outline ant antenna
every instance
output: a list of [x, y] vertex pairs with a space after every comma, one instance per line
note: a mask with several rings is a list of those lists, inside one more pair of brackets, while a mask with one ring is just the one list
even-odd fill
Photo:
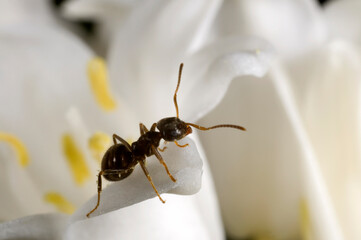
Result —
[[196, 128], [203, 131], [209, 130], [217, 128], [233, 128], [238, 129], [244, 131], [246, 131], [246, 128], [242, 127], [242, 126], [227, 124], [216, 125], [211, 127], [205, 127], [191, 123], [186, 123], [186, 124]]
[[178, 81], [176, 89], [174, 95], [174, 103], [176, 110], [177, 118], [179, 118], [179, 113], [177, 101], [177, 94], [179, 87], [181, 79], [182, 72], [183, 66], [185, 64], [181, 63], [179, 69]]
[[[243, 131], [247, 131], [246, 130], [244, 127], [236, 125], [227, 124], [223, 124], [217, 125], [210, 127], [205, 127], [191, 123], [186, 123], [186, 125], [191, 126], [203, 131], [209, 130], [217, 128], [233, 128], [238, 129]], [[179, 68], [178, 81], [176, 89], [174, 95], [174, 103], [176, 110], [177, 118], [179, 118], [179, 111], [177, 101], [177, 94], [180, 84], [183, 67], [183, 65], [185, 64], [181, 63]]]

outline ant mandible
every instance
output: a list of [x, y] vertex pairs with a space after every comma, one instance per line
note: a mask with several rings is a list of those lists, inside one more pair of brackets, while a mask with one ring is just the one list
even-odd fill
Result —
[[[107, 150], [103, 157], [101, 165], [101, 170], [98, 175], [97, 188], [98, 197], [96, 206], [87, 215], [88, 218], [98, 207], [100, 202], [100, 194], [102, 190], [102, 176], [109, 181], [119, 181], [128, 177], [133, 171], [136, 165], [139, 163], [147, 178], [161, 202], [166, 203], [159, 194], [145, 165], [146, 156], [147, 157], [155, 155], [156, 157], [164, 167], [168, 175], [173, 182], [177, 181], [171, 174], [159, 151], [163, 152], [167, 148], [165, 147], [162, 149], [158, 148], [162, 138], [166, 142], [173, 142], [179, 147], [185, 147], [189, 144], [181, 145], [176, 140], [180, 140], [192, 132], [192, 127], [204, 131], [216, 128], [233, 128], [245, 131], [246, 129], [242, 126], [227, 124], [216, 125], [211, 127], [205, 127], [190, 123], [185, 122], [179, 119], [179, 113], [177, 101], [177, 94], [180, 84], [183, 66], [182, 62], [179, 67], [178, 82], [173, 98], [177, 117], [172, 117], [164, 118], [153, 124], [149, 131], [142, 122], [139, 124], [140, 130], [140, 136], [138, 140], [130, 144], [122, 138], [115, 134], [113, 134], [113, 139], [114, 145]], [[159, 131], [155, 131], [157, 127]], [[120, 143], [116, 143], [118, 139]]]

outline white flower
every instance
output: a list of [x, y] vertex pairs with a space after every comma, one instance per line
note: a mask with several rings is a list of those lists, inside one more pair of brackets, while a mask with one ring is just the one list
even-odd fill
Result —
[[230, 236], [281, 239], [303, 238], [308, 239], [360, 239], [361, 233], [356, 223], [360, 221], [361, 211], [359, 206], [360, 192], [359, 149], [359, 116], [360, 36], [359, 19], [360, 5], [358, 1], [344, 1], [332, 2], [322, 9], [314, 2], [305, 0], [289, 1], [285, 0], [271, 1], [229, 1], [223, 2], [208, 35], [202, 35], [204, 39], [217, 39], [235, 35], [253, 35], [263, 37], [274, 45], [279, 58], [269, 74], [265, 78], [242, 77], [232, 83], [229, 91], [219, 106], [199, 122], [204, 125], [211, 125], [217, 122], [240, 122], [246, 126], [248, 130], [246, 134], [238, 136], [231, 133], [225, 137], [224, 132], [217, 132], [201, 134], [214, 174], [226, 230]]
[[[22, 141], [28, 150], [31, 162], [24, 170], [16, 166], [16, 157], [7, 145], [1, 152], [3, 160], [9, 167], [2, 169], [8, 176], [1, 184], [5, 197], [1, 202], [7, 207], [1, 215], [6, 219], [30, 214], [50, 211], [53, 206], [44, 204], [43, 198], [67, 210], [82, 205], [80, 209], [69, 218], [59, 215], [35, 215], [0, 225], [0, 238], [29, 237], [48, 239], [119, 239], [167, 239], [222, 239], [223, 235], [209, 172], [206, 165], [201, 192], [192, 197], [166, 195], [167, 204], [161, 204], [157, 198], [138, 203], [155, 195], [139, 168], [129, 178], [111, 185], [102, 192], [101, 204], [93, 218], [85, 219], [85, 214], [94, 206], [96, 197], [83, 205], [84, 200], [96, 191], [95, 181], [88, 181], [97, 171], [99, 162], [93, 161], [86, 142], [92, 133], [98, 130], [109, 134], [116, 133], [126, 138], [139, 136], [139, 121], [148, 126], [164, 117], [175, 115], [172, 97], [177, 77], [177, 69], [180, 62], [186, 62], [179, 94], [180, 117], [187, 121], [195, 121], [212, 109], [221, 100], [233, 78], [244, 75], [263, 76], [267, 70], [271, 50], [267, 43], [255, 38], [243, 39], [231, 37], [208, 42], [203, 38], [205, 32], [209, 30], [220, 5], [220, 1], [181, 1], [155, 1], [140, 4], [131, 14], [117, 34], [109, 51], [109, 77], [113, 99], [106, 88], [91, 88], [85, 74], [86, 65], [93, 56], [92, 52], [73, 36], [55, 24], [38, 26], [30, 26], [22, 22], [23, 28], [8, 25], [0, 33], [0, 46], [3, 50], [0, 56], [0, 75], [5, 78], [1, 94], [2, 102], [10, 102], [1, 111], [2, 126], [6, 141], [16, 146], [16, 140], [12, 141], [5, 137], [8, 132]], [[154, 158], [148, 158], [150, 172], [160, 192], [171, 192], [181, 194], [190, 194], [198, 190], [200, 183], [201, 160], [191, 139], [184, 139], [191, 145], [182, 151], [171, 143], [163, 155], [170, 169], [178, 179], [174, 185]], [[64, 153], [70, 158], [84, 154], [84, 160], [69, 165], [64, 159]], [[117, 110], [106, 114], [96, 101], [103, 107]], [[15, 182], [28, 185], [14, 188], [8, 187]], [[106, 103], [101, 103], [105, 93]], [[19, 210], [11, 216], [12, 209]]]
[[221, 121], [242, 122], [247, 128], [247, 133], [241, 136], [230, 134], [226, 137], [220, 132], [200, 136], [212, 168], [226, 230], [231, 237], [243, 237], [250, 236], [269, 239], [361, 239], [361, 233], [358, 224], [361, 219], [360, 196], [360, 83], [361, 69], [360, 46], [359, 1], [333, 1], [323, 9], [311, 1], [276, 1], [225, 1], [217, 19], [218, 27], [215, 32], [222, 35], [234, 33], [245, 34], [253, 34], [264, 38], [274, 45], [279, 57], [269, 73], [262, 79], [247, 77], [233, 81], [226, 96], [213, 112], [208, 114], [199, 123], [205, 125]]

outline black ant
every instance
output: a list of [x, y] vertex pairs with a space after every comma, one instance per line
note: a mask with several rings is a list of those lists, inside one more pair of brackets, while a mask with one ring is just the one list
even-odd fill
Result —
[[[177, 94], [180, 84], [183, 66], [183, 62], [179, 67], [178, 82], [173, 98], [177, 117], [172, 117], [164, 118], [153, 124], [149, 130], [141, 123], [139, 124], [140, 128], [140, 136], [138, 140], [130, 144], [122, 138], [115, 134], [113, 134], [113, 139], [114, 145], [109, 148], [103, 157], [101, 165], [101, 170], [98, 175], [97, 189], [98, 197], [96, 206], [87, 215], [87, 217], [98, 208], [100, 201], [100, 194], [102, 190], [102, 176], [109, 181], [119, 181], [129, 176], [133, 171], [136, 165], [139, 163], [147, 178], [161, 202], [166, 203], [159, 194], [145, 165], [146, 158], [150, 156], [155, 155], [160, 162], [164, 167], [168, 175], [173, 182], [177, 181], [171, 174], [159, 151], [163, 152], [167, 148], [165, 147], [162, 149], [158, 148], [162, 138], [166, 142], [174, 142], [179, 147], [185, 147], [189, 144], [181, 145], [176, 140], [180, 140], [192, 132], [192, 127], [196, 128], [203, 131], [221, 127], [233, 128], [245, 131], [244, 127], [235, 125], [227, 124], [216, 125], [211, 127], [204, 127], [191, 123], [187, 123], [179, 119], [179, 112], [177, 102]], [[155, 131], [157, 127], [159, 131]], [[118, 139], [120, 143], [116, 143]]]

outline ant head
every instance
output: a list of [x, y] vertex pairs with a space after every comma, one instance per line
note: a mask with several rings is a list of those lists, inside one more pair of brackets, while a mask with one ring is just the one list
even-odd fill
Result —
[[163, 139], [166, 141], [174, 141], [179, 140], [183, 138], [187, 135], [193, 132], [191, 128], [188, 124], [176, 117], [167, 117], [169, 118], [164, 118], [159, 121], [158, 120], [157, 127], [161, 134]]

